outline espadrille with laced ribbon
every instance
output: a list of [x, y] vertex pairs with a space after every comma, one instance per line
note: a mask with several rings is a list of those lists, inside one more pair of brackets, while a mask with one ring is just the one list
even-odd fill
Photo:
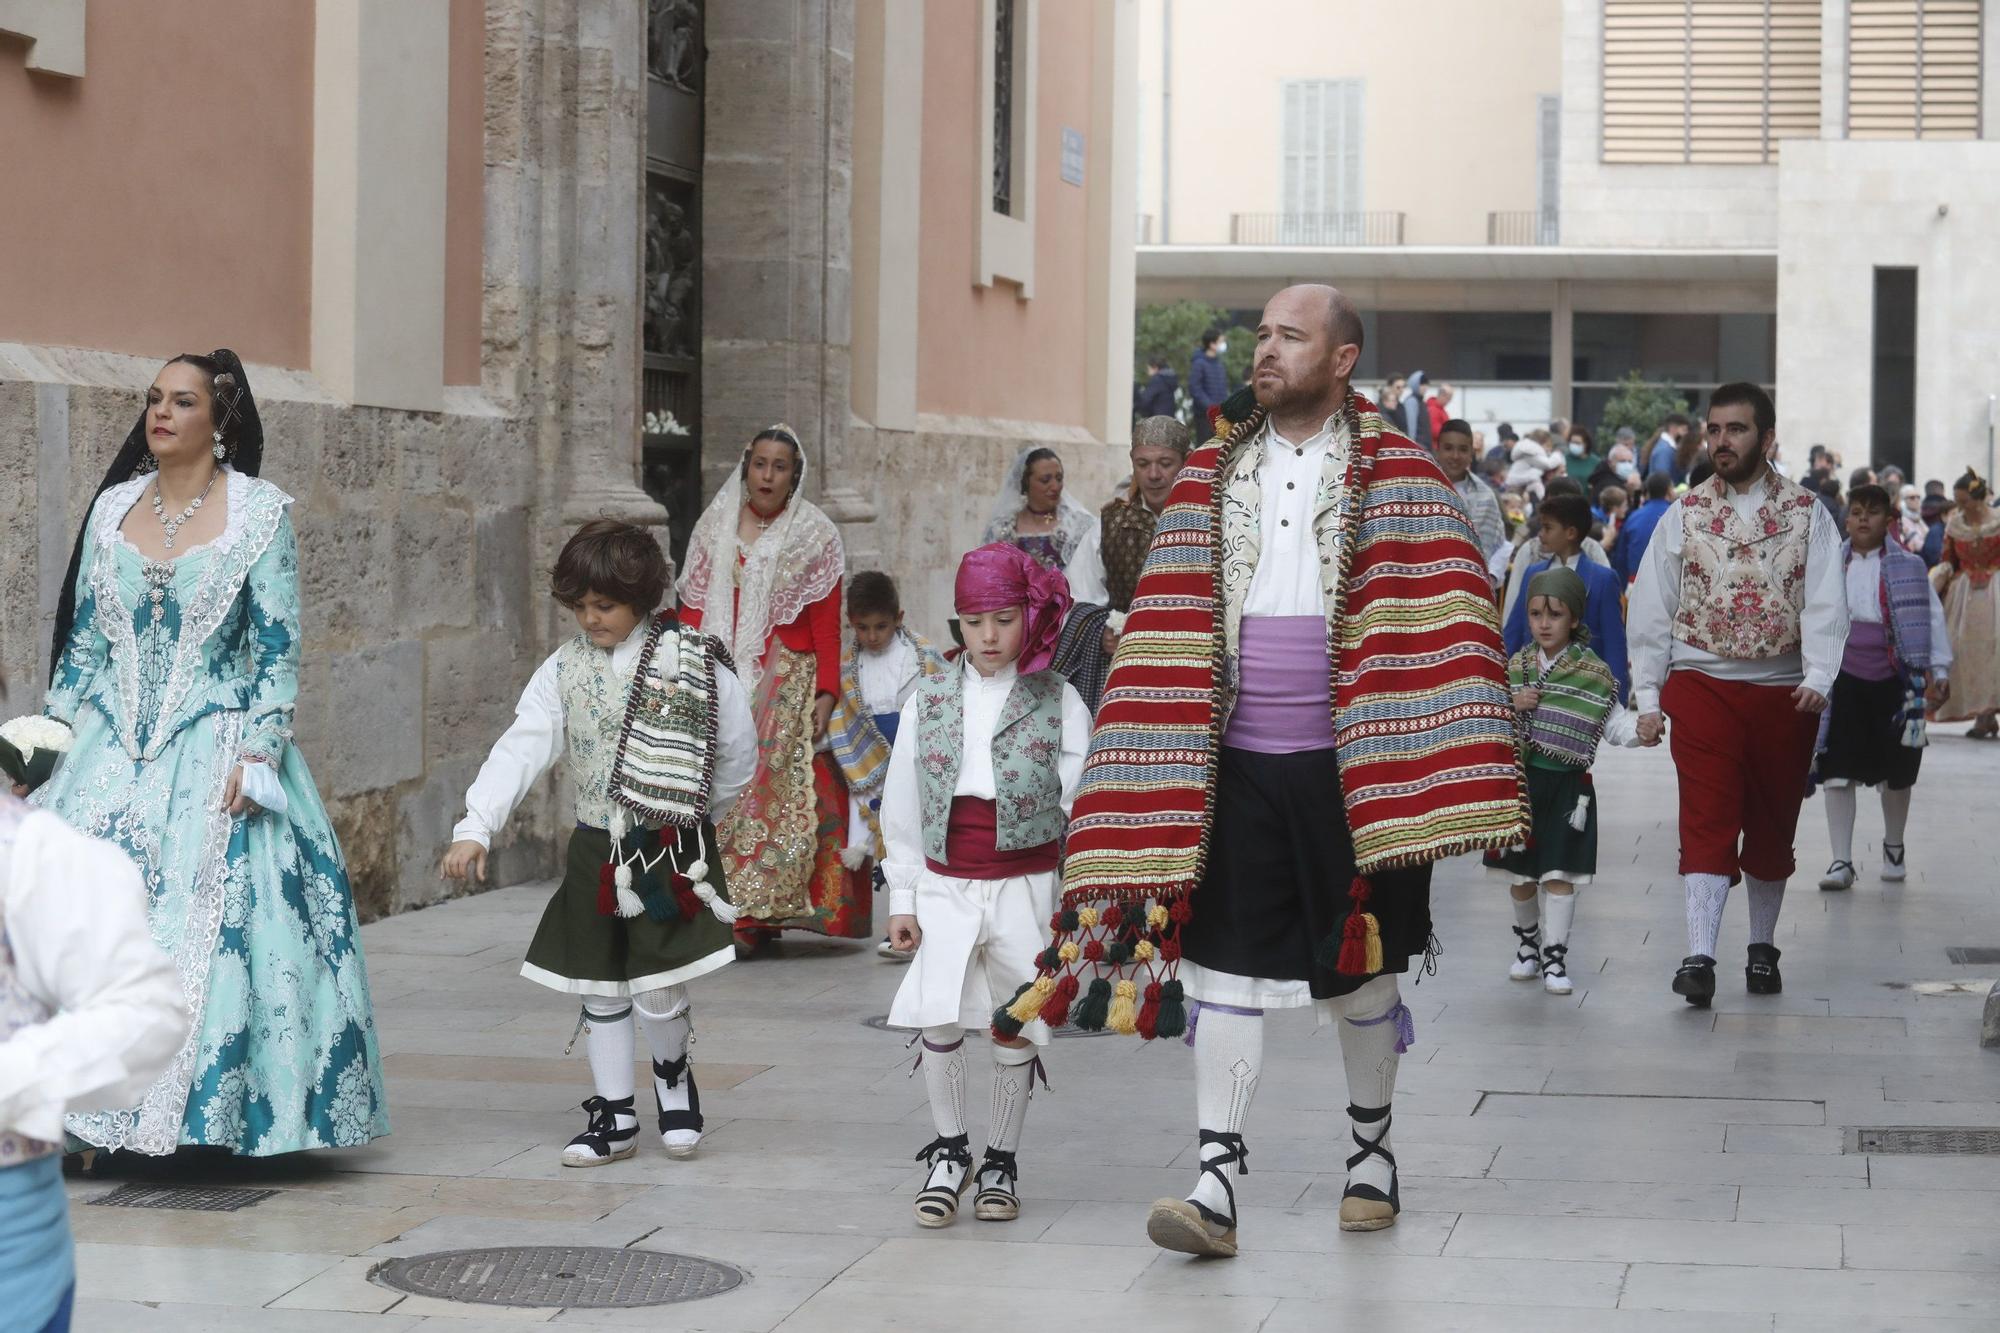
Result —
[[1148, 1216], [1147, 1235], [1157, 1246], [1170, 1251], [1208, 1257], [1234, 1257], [1238, 1254], [1236, 1206], [1233, 1188], [1226, 1168], [1234, 1164], [1237, 1176], [1247, 1174], [1247, 1148], [1240, 1134], [1203, 1130], [1198, 1133], [1201, 1149], [1214, 1144], [1223, 1150], [1215, 1154], [1201, 1153], [1200, 1170], [1217, 1178], [1226, 1197], [1228, 1211], [1225, 1215], [1194, 1199], [1160, 1199], [1153, 1204]]
[[933, 1229], [949, 1226], [956, 1219], [961, 1198], [971, 1182], [971, 1160], [967, 1134], [937, 1137], [918, 1152], [915, 1160], [930, 1163], [930, 1171], [924, 1187], [914, 1201], [915, 1219], [920, 1226]]
[[[582, 1102], [582, 1108], [591, 1116], [586, 1130], [573, 1138], [563, 1151], [562, 1164], [569, 1167], [588, 1167], [604, 1165], [636, 1154], [639, 1125], [634, 1109], [634, 1098], [629, 1096], [615, 1099], [593, 1096]], [[620, 1120], [630, 1122], [621, 1126]]]

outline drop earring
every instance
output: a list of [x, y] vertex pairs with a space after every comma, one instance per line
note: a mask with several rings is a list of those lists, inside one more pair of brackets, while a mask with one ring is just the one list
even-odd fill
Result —
[[223, 440], [223, 432], [218, 430], [213, 433], [213, 455], [218, 461], [226, 459], [227, 453]]

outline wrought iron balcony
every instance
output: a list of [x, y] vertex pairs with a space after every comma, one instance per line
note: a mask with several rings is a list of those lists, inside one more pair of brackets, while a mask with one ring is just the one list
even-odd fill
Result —
[[1494, 211], [1487, 214], [1487, 244], [1499, 246], [1541, 246], [1559, 244], [1559, 215], [1554, 209], [1534, 210]]
[[1405, 213], [1396, 211], [1330, 213], [1231, 213], [1230, 242], [1240, 245], [1357, 246], [1394, 246], [1403, 244]]

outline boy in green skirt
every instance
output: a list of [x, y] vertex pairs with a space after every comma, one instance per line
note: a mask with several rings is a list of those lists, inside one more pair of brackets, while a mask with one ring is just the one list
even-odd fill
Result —
[[563, 548], [552, 577], [552, 594], [577, 617], [580, 633], [557, 650], [531, 677], [513, 724], [494, 747], [467, 795], [466, 812], [440, 870], [445, 880], [485, 879], [488, 848], [515, 808], [558, 759], [565, 759], [577, 806], [565, 877], [549, 903], [526, 953], [522, 975], [580, 999], [595, 1094], [582, 1104], [590, 1123], [562, 1152], [563, 1165], [587, 1168], [628, 1157], [637, 1151], [638, 1120], [634, 1108], [635, 1008], [651, 1049], [660, 1134], [670, 1156], [690, 1157], [700, 1141], [703, 1122], [687, 1051], [693, 1025], [686, 983], [734, 961], [733, 910], [725, 899], [713, 831], [752, 776], [757, 741], [746, 697], [719, 640], [681, 627], [671, 610], [655, 614], [672, 582], [667, 559], [650, 533], [631, 524], [600, 519], [584, 525]]

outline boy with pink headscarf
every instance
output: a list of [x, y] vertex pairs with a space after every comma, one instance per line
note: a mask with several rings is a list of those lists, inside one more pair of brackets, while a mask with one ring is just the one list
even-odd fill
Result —
[[1050, 667], [1071, 598], [1065, 577], [1007, 543], [993, 543], [968, 553], [957, 572], [954, 597], [966, 652], [951, 671], [925, 679], [901, 710], [880, 809], [892, 944], [916, 952], [889, 1014], [890, 1025], [921, 1031], [923, 1072], [938, 1136], [917, 1155], [931, 1170], [914, 1204], [918, 1225], [937, 1229], [954, 1222], [962, 1195], [975, 1185], [974, 1213], [980, 1220], [1007, 1221], [1019, 1216], [1016, 1155], [1047, 1026], [1038, 1020], [1012, 1038], [993, 1037], [994, 1074], [986, 1153], [974, 1171], [965, 1119], [965, 1029], [987, 1029], [991, 1014], [1034, 978], [1057, 900], [1060, 840], [1088, 750], [1091, 718], [1078, 692]]

